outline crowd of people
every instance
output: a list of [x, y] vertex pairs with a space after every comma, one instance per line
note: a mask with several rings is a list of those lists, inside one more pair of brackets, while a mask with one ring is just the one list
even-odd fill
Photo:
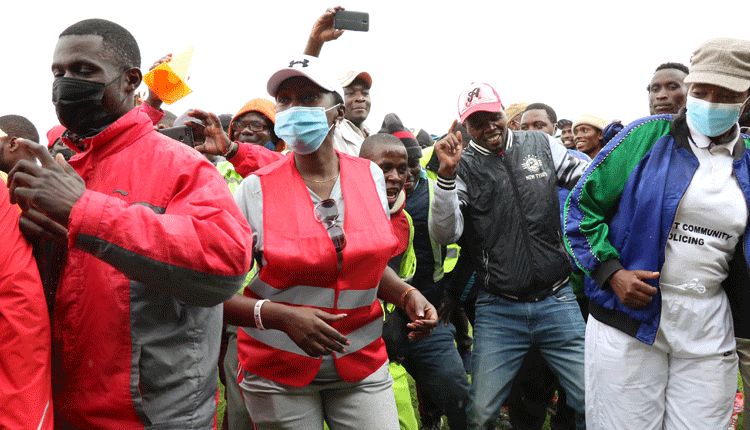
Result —
[[[695, 49], [689, 67], [669, 61], [657, 67], [647, 87], [649, 114], [629, 124], [585, 114], [564, 120], [545, 102], [506, 104], [491, 83], [469, 82], [458, 96], [457, 117], [440, 135], [405, 125], [395, 112], [385, 116], [377, 133], [367, 127], [374, 78], [366, 71], [346, 71], [344, 62], [319, 57], [324, 44], [340, 37], [331, 8], [315, 21], [303, 53], [293, 54], [267, 80], [268, 98], [256, 93], [233, 115], [194, 108], [178, 116], [165, 110], [157, 93], [136, 94], [142, 79], [140, 49], [130, 32], [114, 22], [96, 18], [77, 22], [61, 32], [53, 56], [53, 102], [60, 124], [47, 131], [45, 146], [31, 121], [15, 114], [0, 116], [0, 235], [1, 429], [210, 429], [351, 429], [496, 429], [505, 406], [509, 429], [541, 429], [551, 407], [551, 429], [726, 429], [731, 423], [739, 370], [745, 387], [750, 383], [750, 257], [745, 250], [750, 240], [750, 101], [750, 40], [712, 38]], [[219, 382], [225, 386], [225, 415], [218, 418]], [[414, 410], [407, 376], [415, 381], [419, 409]], [[168, 54], [150, 67], [171, 61]]]

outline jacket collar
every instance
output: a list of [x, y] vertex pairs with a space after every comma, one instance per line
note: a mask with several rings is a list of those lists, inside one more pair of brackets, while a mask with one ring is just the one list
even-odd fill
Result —
[[[128, 146], [134, 141], [144, 135], [153, 130], [153, 125], [151, 119], [140, 109], [134, 108], [124, 115], [101, 132], [91, 137], [81, 140], [78, 144], [83, 148], [83, 152], [98, 151], [102, 148], [106, 147], [107, 152], [117, 152]], [[64, 143], [76, 147], [68, 138], [63, 138]]]
[[[502, 152], [508, 151], [512, 147], [514, 140], [513, 130], [508, 129], [506, 136], [506, 143], [504, 148]], [[483, 155], [489, 155], [493, 153], [485, 148], [477, 144], [472, 140], [469, 144], [474, 150]]]
[[[686, 108], [682, 108], [673, 118], [672, 122], [670, 124], [670, 134], [674, 139], [676, 146], [686, 149], [692, 154], [693, 152], [688, 138], [690, 131], [687, 120], [686, 113]], [[739, 144], [735, 143], [732, 153], [734, 159], [739, 160], [742, 156], [744, 154], [745, 148], [744, 142], [740, 142]], [[739, 135], [737, 125], [735, 125], [735, 129], [732, 135], [739, 139]]]
[[405, 206], [406, 200], [406, 195], [404, 190], [402, 189], [399, 193], [397, 199], [392, 208], [390, 208], [390, 216], [394, 216], [403, 210]]

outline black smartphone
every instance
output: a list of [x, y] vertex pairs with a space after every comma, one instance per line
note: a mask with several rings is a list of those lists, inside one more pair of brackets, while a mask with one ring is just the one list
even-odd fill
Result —
[[156, 130], [159, 132], [171, 138], [187, 145], [191, 147], [195, 146], [191, 127], [184, 125], [180, 126]]
[[361, 12], [342, 10], [338, 9], [335, 13], [334, 18], [334, 28], [355, 31], [363, 31], [365, 32], [369, 30], [369, 14], [366, 12]]

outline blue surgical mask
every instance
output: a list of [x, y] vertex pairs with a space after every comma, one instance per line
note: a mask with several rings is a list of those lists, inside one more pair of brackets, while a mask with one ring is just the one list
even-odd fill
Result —
[[328, 109], [321, 107], [307, 107], [295, 106], [276, 114], [276, 119], [274, 131], [277, 136], [285, 141], [294, 152], [303, 155], [311, 154], [319, 148], [332, 127], [335, 123], [329, 126], [326, 115], [327, 111], [338, 106], [338, 104]]
[[712, 103], [688, 95], [686, 104], [688, 117], [699, 132], [708, 137], [714, 137], [722, 135], [726, 132], [738, 121], [743, 103], [734, 103], [730, 104], [720, 103]]

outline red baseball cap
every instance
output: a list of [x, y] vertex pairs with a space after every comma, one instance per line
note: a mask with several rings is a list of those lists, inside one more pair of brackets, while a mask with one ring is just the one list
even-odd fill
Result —
[[479, 111], [496, 112], [503, 110], [503, 106], [499, 96], [491, 85], [484, 83], [472, 83], [461, 92], [458, 101], [458, 111], [460, 119], [462, 123], [472, 114]]

